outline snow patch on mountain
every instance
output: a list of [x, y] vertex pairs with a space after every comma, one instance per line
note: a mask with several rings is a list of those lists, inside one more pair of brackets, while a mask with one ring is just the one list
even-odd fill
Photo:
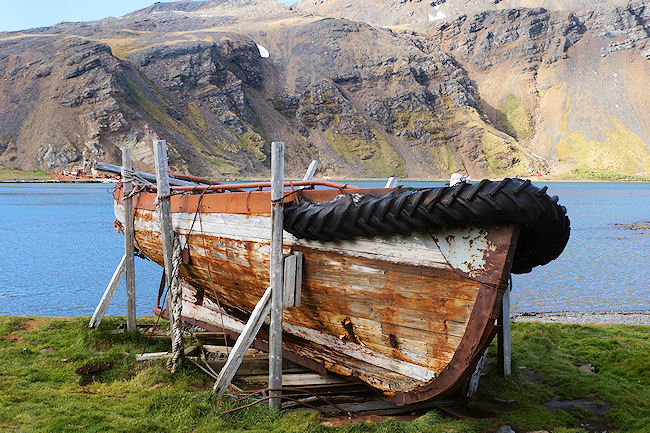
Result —
[[264, 58], [268, 58], [269, 56], [269, 52], [266, 48], [259, 44], [256, 44], [259, 51], [261, 57]]

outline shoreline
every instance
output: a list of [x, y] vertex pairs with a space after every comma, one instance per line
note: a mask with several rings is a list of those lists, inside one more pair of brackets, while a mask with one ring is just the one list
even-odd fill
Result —
[[514, 322], [532, 322], [551, 323], [588, 325], [595, 324], [599, 325], [604, 324], [639, 325], [644, 326], [650, 326], [650, 310], [629, 310], [627, 311], [562, 311], [540, 312], [531, 312], [511, 313], [511, 320]]
[[[564, 324], [596, 325], [611, 324], [650, 326], [650, 310], [619, 310], [615, 311], [559, 311], [537, 312], [521, 312], [511, 313], [511, 321], [516, 323], [525, 322], [555, 323]], [[0, 314], [0, 317], [43, 317], [63, 319], [70, 319], [82, 317], [91, 317], [86, 315], [72, 316], [52, 316], [37, 314], [24, 314], [20, 315], [6, 314]], [[155, 317], [156, 316], [142, 315], [137, 318]]]

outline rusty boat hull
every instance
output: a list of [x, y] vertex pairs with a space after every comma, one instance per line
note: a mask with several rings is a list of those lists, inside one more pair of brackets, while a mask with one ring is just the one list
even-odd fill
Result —
[[[304, 255], [301, 306], [284, 309], [283, 346], [285, 358], [322, 373], [330, 372], [350, 377], [373, 386], [397, 404], [406, 404], [441, 396], [459, 389], [469, 378], [481, 356], [495, 334], [501, 299], [507, 284], [518, 234], [517, 225], [493, 225], [438, 229], [428, 232], [326, 242], [300, 239], [284, 231], [284, 254], [299, 251]], [[222, 329], [234, 336], [242, 330], [248, 316], [268, 286], [271, 223], [270, 216], [270, 192], [259, 191], [172, 195], [171, 200], [173, 224], [189, 254], [189, 260], [181, 268], [183, 283], [183, 316], [188, 322], [210, 329]], [[141, 253], [161, 265], [163, 261], [160, 229], [155, 208], [155, 193], [146, 191], [133, 196], [135, 245]], [[301, 198], [325, 203], [341, 193], [336, 189], [301, 190]], [[116, 222], [123, 225], [124, 215], [121, 183], [114, 192]], [[267, 347], [268, 335], [264, 327], [254, 345], [262, 350]], [[384, 189], [355, 189], [355, 193], [379, 196], [389, 191]]]

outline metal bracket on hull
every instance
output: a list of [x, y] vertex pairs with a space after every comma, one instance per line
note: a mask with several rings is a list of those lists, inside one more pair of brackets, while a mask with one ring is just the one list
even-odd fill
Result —
[[300, 307], [301, 301], [302, 272], [303, 258], [303, 252], [295, 252], [284, 258], [284, 308], [295, 307]]

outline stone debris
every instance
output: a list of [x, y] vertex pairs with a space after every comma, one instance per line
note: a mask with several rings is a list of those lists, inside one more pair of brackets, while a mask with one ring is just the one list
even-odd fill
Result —
[[532, 322], [553, 323], [576, 324], [622, 324], [650, 326], [650, 310], [642, 311], [597, 311], [587, 312], [571, 311], [549, 312], [535, 312], [513, 313], [510, 318], [515, 322]]

